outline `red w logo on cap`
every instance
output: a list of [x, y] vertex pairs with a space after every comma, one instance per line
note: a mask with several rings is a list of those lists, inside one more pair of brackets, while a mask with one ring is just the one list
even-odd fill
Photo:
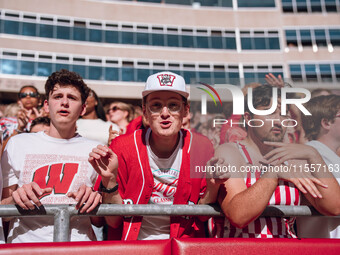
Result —
[[162, 74], [157, 76], [158, 80], [159, 80], [160, 86], [172, 86], [174, 81], [176, 77], [174, 75], [168, 74]]

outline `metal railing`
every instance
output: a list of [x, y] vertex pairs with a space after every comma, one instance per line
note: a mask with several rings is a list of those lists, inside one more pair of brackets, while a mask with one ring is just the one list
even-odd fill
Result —
[[[0, 217], [31, 217], [44, 215], [54, 217], [54, 231], [53, 242], [65, 242], [70, 241], [69, 237], [70, 219], [73, 216], [84, 216], [82, 217], [96, 216], [121, 215], [126, 216], [149, 215], [186, 216], [223, 216], [223, 214], [218, 206], [206, 205], [125, 205], [101, 204], [93, 211], [91, 213], [81, 214], [75, 209], [75, 205], [44, 205], [34, 210], [24, 210], [14, 205], [0, 205]], [[329, 217], [322, 215], [310, 206], [268, 206], [261, 215], [261, 217], [286, 217], [309, 216], [318, 216]], [[340, 217], [340, 216], [331, 216], [334, 217]]]

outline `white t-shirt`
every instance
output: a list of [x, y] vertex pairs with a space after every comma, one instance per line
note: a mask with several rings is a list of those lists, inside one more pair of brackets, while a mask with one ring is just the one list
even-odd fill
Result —
[[[182, 133], [180, 133], [180, 141], [172, 155], [168, 158], [159, 158], [153, 153], [149, 144], [151, 129], [149, 129], [146, 134], [146, 142], [150, 166], [154, 179], [153, 191], [148, 204], [153, 204], [166, 205], [173, 204], [175, 194], [177, 190], [178, 179], [182, 160]], [[170, 216], [144, 216], [142, 222], [138, 238], [138, 240], [151, 240], [170, 239]]]
[[[300, 217], [296, 219], [297, 224], [298, 236], [302, 238], [340, 238], [340, 218], [311, 217]], [[319, 141], [313, 140], [314, 141], [307, 142], [306, 145], [312, 146], [319, 152], [326, 164], [333, 167], [337, 165], [340, 167], [340, 157], [333, 151], [327, 146]], [[340, 185], [340, 180], [339, 175], [338, 171], [333, 173], [337, 180]], [[340, 196], [340, 194], [337, 195]]]
[[[16, 135], [9, 140], [2, 156], [1, 164], [4, 180], [4, 188], [16, 184], [20, 186], [34, 181], [42, 188], [49, 187], [53, 187], [53, 192], [44, 196], [39, 200], [44, 204], [76, 204], [76, 200], [65, 195], [70, 192], [76, 192], [84, 183], [88, 186], [93, 186], [97, 178], [97, 174], [88, 161], [89, 152], [99, 143], [85, 138], [78, 135], [70, 139], [59, 139], [49, 136], [43, 132]], [[23, 217], [21, 218], [14, 218], [10, 223], [8, 242], [16, 243], [27, 242], [53, 242], [53, 217]], [[70, 224], [71, 231], [70, 236], [70, 241], [86, 241], [95, 240], [89, 217], [72, 217]]]
[[77, 131], [80, 135], [89, 139], [97, 141], [105, 145], [108, 143], [109, 135], [109, 129], [112, 124], [112, 130], [115, 130], [119, 132], [119, 127], [115, 124], [111, 122], [106, 122], [101, 119], [83, 119], [81, 118], [77, 120]]

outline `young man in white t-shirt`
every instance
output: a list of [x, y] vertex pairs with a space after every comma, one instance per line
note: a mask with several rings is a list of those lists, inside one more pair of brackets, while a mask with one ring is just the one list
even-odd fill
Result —
[[[50, 116], [51, 120], [50, 129], [44, 132], [22, 134], [12, 137], [5, 148], [1, 161], [4, 183], [2, 204], [16, 204], [25, 210], [32, 210], [45, 204], [75, 204], [80, 213], [89, 212], [95, 208], [101, 200], [101, 195], [97, 192], [93, 191], [92, 187], [97, 179], [97, 174], [87, 160], [88, 154], [98, 143], [79, 136], [76, 132], [76, 121], [85, 111], [85, 102], [90, 90], [78, 74], [65, 70], [61, 70], [50, 75], [45, 84], [46, 98], [44, 105], [45, 110]], [[10, 223], [8, 242], [16, 243], [27, 242], [53, 242], [53, 217], [37, 217], [31, 218], [23, 217], [12, 219]], [[89, 217], [75, 217], [71, 219], [70, 241], [84, 241], [95, 240]]]
[[[303, 126], [306, 136], [309, 140], [306, 144], [315, 148], [320, 154], [339, 184], [340, 184], [340, 158], [336, 153], [340, 146], [340, 95], [328, 95], [326, 96], [318, 96], [309, 101], [305, 106], [312, 114], [311, 116], [302, 116], [302, 120]], [[340, 238], [340, 218], [310, 217], [302, 217], [297, 219], [297, 224], [298, 236], [304, 238]], [[340, 213], [340, 188], [339, 192], [333, 195], [333, 205], [338, 207], [338, 216]]]
[[[188, 94], [183, 77], [170, 72], [159, 72], [148, 77], [143, 94], [143, 113], [150, 126], [148, 130], [137, 130], [133, 134], [119, 137], [114, 139], [110, 147], [99, 146], [91, 151], [89, 160], [102, 178], [101, 189], [103, 193], [103, 202], [117, 204], [156, 204], [161, 205], [184, 204], [197, 204], [202, 190], [205, 186], [205, 178], [190, 178], [190, 148], [197, 138], [188, 130], [182, 129], [183, 119], [188, 113], [189, 107], [187, 100]], [[163, 239], [175, 237], [204, 237], [203, 223], [197, 217], [165, 216], [140, 216], [130, 217], [110, 216], [105, 218], [108, 224], [113, 227], [118, 227], [123, 224], [122, 240], [132, 240]], [[204, 166], [213, 153], [212, 149], [211, 154], [207, 153], [197, 160], [202, 162], [199, 164]], [[205, 143], [203, 138], [200, 138], [200, 145], [209, 152], [208, 147], [213, 145], [209, 142]]]

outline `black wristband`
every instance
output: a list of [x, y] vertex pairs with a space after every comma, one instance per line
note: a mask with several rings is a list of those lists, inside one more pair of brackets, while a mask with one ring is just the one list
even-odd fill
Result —
[[106, 193], [112, 193], [118, 190], [118, 182], [117, 185], [110, 189], [107, 189], [103, 184], [101, 180], [99, 187], [99, 191]]

